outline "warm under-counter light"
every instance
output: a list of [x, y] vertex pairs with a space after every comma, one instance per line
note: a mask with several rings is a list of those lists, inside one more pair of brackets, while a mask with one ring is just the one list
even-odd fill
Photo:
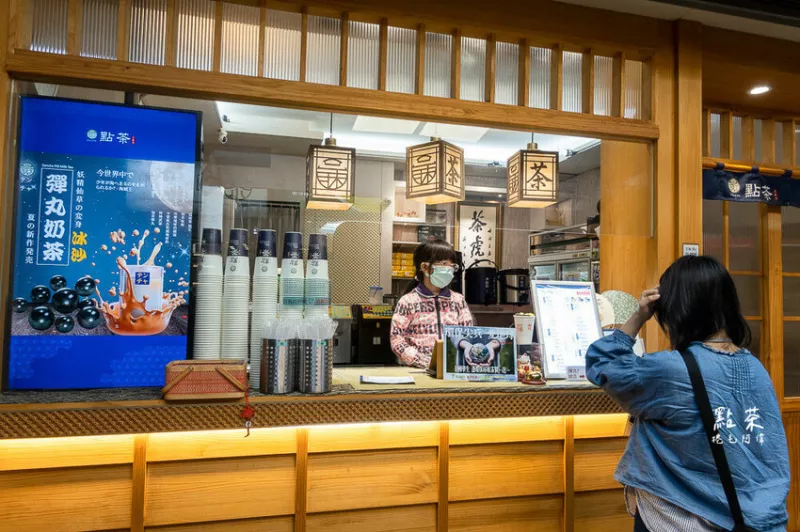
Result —
[[771, 87], [767, 85], [759, 85], [752, 87], [748, 92], [749, 95], [759, 95], [764, 94], [770, 91], [771, 91]]

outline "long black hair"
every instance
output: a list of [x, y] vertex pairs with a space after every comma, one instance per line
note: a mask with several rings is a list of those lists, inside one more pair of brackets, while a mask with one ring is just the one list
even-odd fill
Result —
[[741, 307], [734, 282], [725, 267], [712, 257], [702, 256], [684, 256], [675, 261], [662, 275], [659, 287], [660, 298], [656, 301], [655, 318], [668, 335], [673, 348], [677, 350], [685, 350], [694, 341], [706, 341], [722, 330], [737, 347], [749, 347], [752, 337], [750, 329], [741, 313]]
[[424, 277], [424, 273], [421, 268], [422, 263], [433, 263], [447, 261], [454, 263], [457, 261], [457, 256], [455, 251], [451, 244], [441, 239], [427, 241], [419, 245], [415, 250], [413, 259], [415, 270], [414, 280], [410, 284], [404, 294], [408, 294], [418, 286], [423, 283]]

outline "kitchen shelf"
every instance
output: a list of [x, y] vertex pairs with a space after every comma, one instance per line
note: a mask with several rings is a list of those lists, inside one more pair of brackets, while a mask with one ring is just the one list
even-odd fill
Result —
[[449, 225], [446, 223], [432, 223], [417, 221], [394, 221], [394, 225], [418, 226], [442, 227], [445, 228]]
[[403, 241], [393, 241], [392, 243], [393, 245], [404, 246], [418, 246], [422, 243], [421, 242]]
[[406, 277], [394, 276], [393, 275], [392, 280], [397, 280], [410, 281], [414, 279], [414, 277]]

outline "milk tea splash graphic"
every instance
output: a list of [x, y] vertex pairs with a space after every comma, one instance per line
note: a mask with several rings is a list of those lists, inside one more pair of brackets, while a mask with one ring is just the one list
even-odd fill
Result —
[[[173, 293], [164, 293], [164, 268], [155, 264], [155, 260], [162, 247], [160, 242], [156, 244], [146, 262], [141, 265], [141, 251], [146, 239], [150, 234], [149, 230], [145, 230], [138, 244], [130, 250], [131, 257], [136, 256], [137, 265], [128, 265], [125, 257], [119, 257], [116, 261], [120, 271], [119, 301], [115, 303], [103, 302], [100, 292], [96, 289], [101, 305], [100, 309], [105, 319], [108, 329], [117, 335], [136, 336], [158, 335], [168, 327], [174, 309], [185, 303], [183, 292]], [[124, 231], [112, 232], [112, 239], [124, 244]], [[109, 293], [116, 295], [113, 287]], [[139, 233], [135, 231], [134, 236]]]

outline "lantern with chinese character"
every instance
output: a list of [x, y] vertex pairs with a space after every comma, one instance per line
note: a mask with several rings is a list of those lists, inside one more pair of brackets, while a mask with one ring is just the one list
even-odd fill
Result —
[[536, 143], [529, 143], [527, 150], [520, 150], [507, 160], [507, 180], [508, 192], [507, 203], [508, 207], [543, 208], [556, 203], [558, 195], [558, 152], [538, 151]]
[[406, 172], [406, 198], [411, 199], [418, 199], [427, 204], [438, 204], [461, 201], [465, 199], [464, 154], [462, 149], [454, 145], [434, 137], [429, 143], [413, 146], [407, 148]]
[[323, 146], [311, 145], [307, 157], [307, 209], [342, 210], [347, 210], [354, 204], [355, 186], [355, 149], [336, 146], [335, 139], [328, 137]]

